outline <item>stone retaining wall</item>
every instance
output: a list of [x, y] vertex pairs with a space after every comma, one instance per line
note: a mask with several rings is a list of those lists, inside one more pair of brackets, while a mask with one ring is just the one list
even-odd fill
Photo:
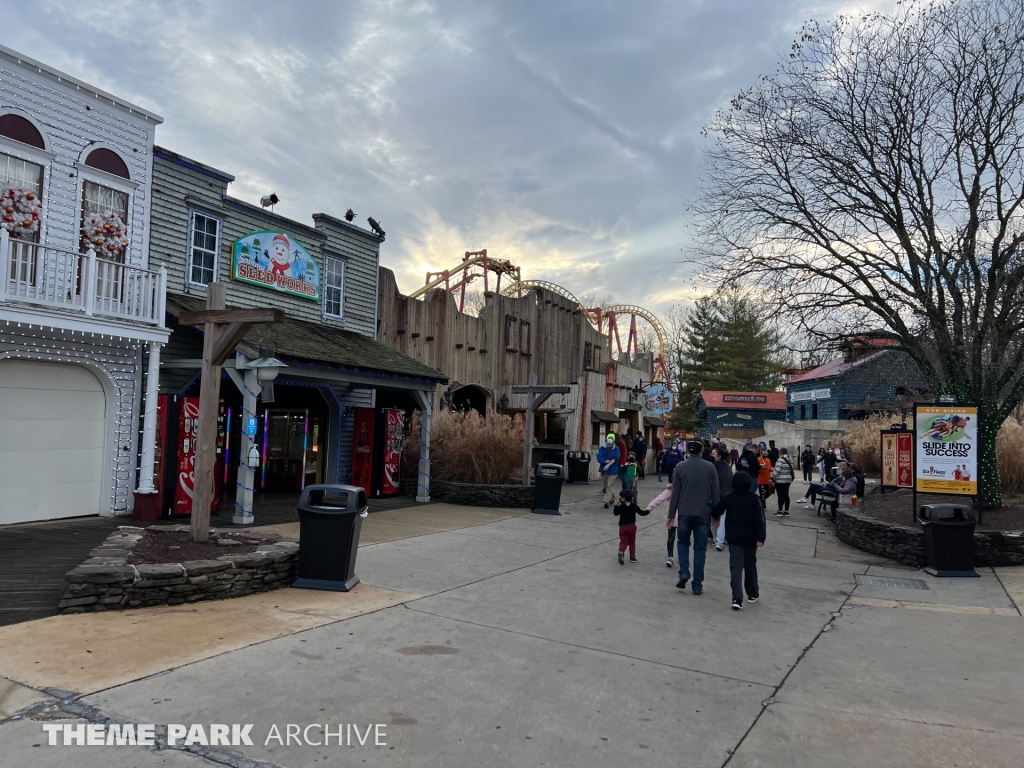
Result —
[[[488, 485], [451, 482], [431, 479], [430, 495], [432, 500], [464, 505], [506, 508], [533, 508], [535, 491], [532, 486], [512, 485]], [[416, 490], [416, 480], [401, 480], [401, 488], [404, 494], [415, 496]]]
[[[835, 532], [840, 540], [863, 551], [882, 556], [916, 568], [927, 565], [923, 531], [918, 528], [883, 522], [847, 508], [838, 507]], [[1024, 534], [1019, 531], [1013, 532], [981, 531], [974, 534], [976, 565], [994, 567], [1024, 565]]]
[[[91, 612], [160, 605], [174, 605], [240, 596], [289, 586], [294, 581], [299, 544], [274, 535], [260, 534], [263, 539], [275, 539], [274, 543], [261, 545], [255, 552], [244, 554], [227, 554], [214, 559], [165, 564], [129, 565], [127, 560], [135, 543], [141, 539], [144, 529], [122, 526], [91, 552], [88, 560], [65, 575], [67, 586], [59, 607], [64, 614]], [[162, 527], [149, 530], [188, 530], [187, 526]]]

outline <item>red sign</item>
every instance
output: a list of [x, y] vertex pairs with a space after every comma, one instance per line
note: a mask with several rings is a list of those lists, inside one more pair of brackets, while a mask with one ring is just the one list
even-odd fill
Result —
[[913, 434], [908, 431], [894, 431], [886, 430], [881, 432], [881, 460], [882, 468], [881, 485], [886, 488], [913, 488], [913, 455], [914, 451]]
[[[194, 486], [194, 467], [200, 398], [196, 397], [182, 397], [180, 403], [177, 451], [176, 476], [174, 495], [173, 514], [182, 515], [191, 515], [193, 508]], [[222, 467], [223, 455], [223, 413], [224, 407], [222, 403], [218, 426], [217, 453], [213, 493], [209, 511], [214, 512], [219, 509], [222, 487], [222, 472], [218, 470]]]
[[354, 431], [355, 437], [353, 449], [352, 474], [352, 485], [362, 487], [369, 497], [371, 494], [373, 459], [373, 443], [375, 410], [371, 408], [355, 408]]
[[381, 494], [386, 495], [393, 495], [399, 493], [400, 467], [402, 445], [404, 438], [404, 411], [397, 409], [385, 409], [385, 440], [383, 480]]

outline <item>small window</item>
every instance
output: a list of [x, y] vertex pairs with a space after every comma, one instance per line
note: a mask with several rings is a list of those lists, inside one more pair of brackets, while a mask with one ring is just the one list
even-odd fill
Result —
[[518, 321], [516, 316], [506, 315], [506, 327], [505, 334], [506, 350], [510, 352], [518, 351]]
[[584, 351], [584, 357], [583, 364], [584, 370], [593, 370], [593, 344], [590, 342], [585, 342]]
[[520, 354], [529, 356], [532, 350], [531, 345], [531, 335], [530, 322], [521, 319], [520, 324], [520, 333], [519, 350]]
[[0, 184], [8, 183], [24, 189], [38, 196], [41, 192], [42, 180], [42, 166], [4, 154], [0, 154]]
[[337, 318], [344, 318], [344, 277], [345, 259], [331, 256], [325, 256], [325, 263], [323, 289], [324, 293], [324, 315]]
[[45, 143], [41, 134], [31, 122], [25, 118], [14, 114], [0, 115], [0, 134], [19, 142], [45, 150]]
[[[85, 181], [83, 187], [83, 206], [82, 227], [90, 216], [115, 214], [127, 229], [128, 223], [128, 194], [90, 181]], [[119, 250], [112, 258], [123, 260], [125, 251]], [[84, 253], [88, 245], [83, 233], [81, 244]]]
[[188, 276], [188, 282], [197, 285], [207, 285], [216, 280], [217, 272], [217, 258], [219, 250], [220, 220], [200, 213], [194, 212], [191, 218], [191, 225]]

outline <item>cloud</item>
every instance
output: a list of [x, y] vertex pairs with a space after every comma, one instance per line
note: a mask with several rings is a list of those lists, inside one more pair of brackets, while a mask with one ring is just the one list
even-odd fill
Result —
[[[558, 282], [575, 294], [594, 292], [659, 311], [700, 294], [701, 280], [680, 263], [688, 244], [686, 204], [697, 184], [702, 140], [698, 130], [718, 106], [773, 66], [807, 17], [827, 17], [856, 5], [842, 0], [787, 0], [710, 3], [703, 0], [639, 0], [633, 3], [555, 4], [538, 0], [365, 0], [361, 2], [202, 0], [56, 0], [18, 8], [0, 31], [4, 44], [164, 115], [157, 142], [236, 175], [232, 193], [251, 201], [274, 190], [282, 199], [277, 212], [305, 222], [314, 210], [342, 214], [348, 207], [380, 221], [389, 234], [381, 255], [407, 292], [421, 285], [425, 271], [454, 266], [465, 251], [487, 248], [492, 257], [514, 260], [528, 278]], [[864, 8], [892, 5], [888, 0], [872, 0]]]

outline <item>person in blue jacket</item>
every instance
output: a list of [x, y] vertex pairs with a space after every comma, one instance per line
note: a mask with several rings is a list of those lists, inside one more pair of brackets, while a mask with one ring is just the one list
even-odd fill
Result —
[[608, 492], [609, 485], [613, 478], [617, 478], [619, 474], [619, 463], [620, 451], [616, 444], [616, 439], [614, 433], [609, 433], [606, 437], [605, 444], [599, 448], [597, 458], [600, 473], [602, 477], [602, 486], [600, 493], [604, 495]]

